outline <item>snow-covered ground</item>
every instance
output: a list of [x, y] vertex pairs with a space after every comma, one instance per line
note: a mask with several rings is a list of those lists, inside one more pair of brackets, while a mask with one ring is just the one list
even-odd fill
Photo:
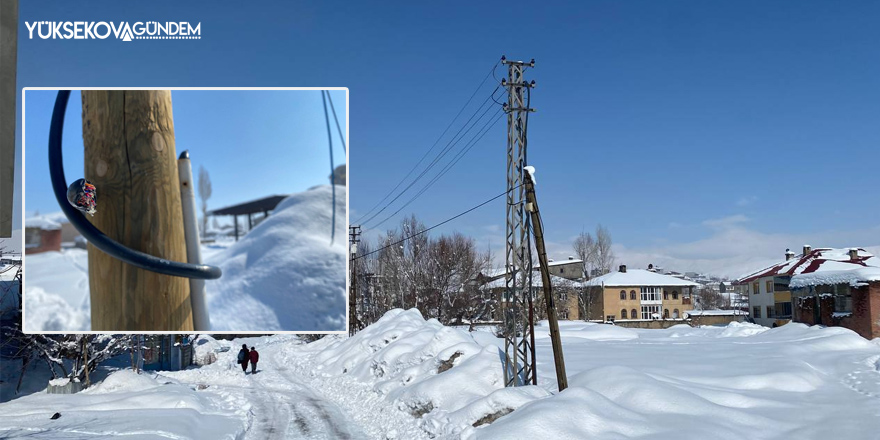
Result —
[[[345, 323], [345, 261], [347, 257], [346, 195], [344, 186], [336, 186], [336, 216], [335, 241], [331, 246], [331, 189], [328, 184], [292, 195], [281, 202], [273, 213], [237, 242], [230, 239], [202, 245], [203, 262], [220, 266], [224, 270], [221, 279], [206, 282], [208, 305], [213, 330], [228, 331], [270, 331], [291, 330], [312, 331], [343, 330]], [[87, 250], [69, 247], [59, 252], [50, 252], [27, 256], [25, 263], [25, 326], [28, 331], [74, 332], [91, 329]]]
[[[294, 336], [281, 335], [232, 341], [206, 341], [198, 350], [210, 351], [231, 345], [232, 350], [217, 353], [217, 362], [201, 368], [134, 377], [130, 372], [117, 372], [100, 385], [77, 395], [34, 394], [0, 405], [0, 437], [69, 438], [100, 438], [128, 432], [142, 433], [141, 438], [395, 438], [500, 439], [529, 438], [658, 439], [877, 439], [880, 431], [880, 340], [868, 341], [845, 329], [788, 324], [774, 329], [748, 324], [693, 328], [682, 325], [663, 330], [626, 329], [602, 324], [563, 321], [561, 329], [570, 388], [558, 394], [546, 325], [537, 328], [539, 386], [503, 388], [499, 339], [485, 331], [470, 333], [423, 319], [416, 310], [395, 310], [352, 338], [334, 335], [306, 345]], [[255, 345], [262, 355], [257, 374], [245, 375], [233, 361], [239, 344]], [[54, 411], [63, 413], [59, 420], [49, 420]]]

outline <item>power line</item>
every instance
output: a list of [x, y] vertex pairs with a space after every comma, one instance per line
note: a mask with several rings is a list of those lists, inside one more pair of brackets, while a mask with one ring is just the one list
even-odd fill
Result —
[[343, 135], [333, 103], [332, 98], [328, 91], [325, 91], [328, 100], [330, 104], [331, 109], [337, 128], [344, 152], [347, 152], [347, 148], [346, 141]]
[[[368, 230], [374, 229], [392, 218], [398, 214], [406, 207], [422, 195], [435, 183], [441, 178], [469, 152], [501, 118], [494, 118], [487, 121], [485, 125], [479, 130], [477, 135], [456, 154], [451, 161], [446, 164], [424, 187], [396, 211], [379, 222], [366, 229]], [[498, 115], [501, 115], [501, 110], [499, 110]]]
[[395, 242], [387, 245], [365, 254], [356, 257], [352, 260], [358, 260], [404, 242], [410, 239], [434, 229], [471, 212], [507, 194], [507, 190], [471, 208], [445, 220], [435, 225], [413, 234]]
[[356, 224], [371, 213], [393, 194], [412, 174], [437, 145], [446, 134], [464, 110], [466, 109], [483, 85], [494, 72], [500, 61], [495, 63], [488, 73], [479, 84], [467, 101], [433, 144], [401, 180], [378, 202], [368, 211], [355, 221]]
[[[424, 170], [398, 194], [381, 209], [365, 220], [359, 223], [367, 224], [383, 212], [410, 189], [436, 165], [454, 147], [467, 136], [468, 133], [482, 120], [492, 107], [491, 103], [487, 108], [486, 105], [492, 97], [490, 94], [477, 110], [460, 129]], [[470, 124], [473, 119], [485, 106], [485, 109], [477, 120]], [[501, 87], [496, 87], [493, 94]], [[463, 133], [461, 131], [468, 127]]]
[[335, 188], [336, 184], [335, 180], [335, 170], [333, 156], [333, 150], [332, 137], [327, 109], [327, 105], [325, 95], [326, 91], [322, 90], [322, 100], [327, 130], [330, 156], [331, 179], [332, 203], [332, 218], [331, 241], [331, 246], [335, 240], [336, 209], [336, 193]]

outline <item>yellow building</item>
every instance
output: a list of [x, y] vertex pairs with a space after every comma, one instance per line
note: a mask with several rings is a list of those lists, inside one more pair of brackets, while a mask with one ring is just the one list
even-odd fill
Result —
[[608, 321], [631, 320], [682, 319], [685, 311], [693, 310], [692, 298], [693, 288], [699, 284], [673, 276], [663, 275], [652, 271], [637, 269], [629, 270], [622, 264], [617, 272], [613, 272], [594, 278], [583, 283], [587, 293], [586, 313], [588, 320], [599, 320]]

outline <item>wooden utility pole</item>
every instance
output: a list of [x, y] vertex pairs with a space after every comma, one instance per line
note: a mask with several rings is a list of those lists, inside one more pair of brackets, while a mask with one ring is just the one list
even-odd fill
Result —
[[[97, 187], [97, 213], [88, 219], [109, 237], [130, 248], [173, 261], [187, 261], [176, 157], [171, 97], [170, 91], [150, 90], [131, 91], [82, 91], [83, 134], [85, 151], [85, 178]], [[193, 331], [193, 324], [188, 279], [163, 275], [134, 267], [106, 254], [89, 244], [88, 249], [89, 278], [91, 299], [92, 331]]]
[[567, 381], [557, 316], [546, 252], [543, 236], [543, 226], [537, 204], [533, 180], [529, 171], [524, 173], [524, 180], [526, 200], [525, 210], [530, 213], [534, 235], [534, 239], [540, 265], [543, 288], [547, 311], [558, 386], [560, 392], [567, 388]]

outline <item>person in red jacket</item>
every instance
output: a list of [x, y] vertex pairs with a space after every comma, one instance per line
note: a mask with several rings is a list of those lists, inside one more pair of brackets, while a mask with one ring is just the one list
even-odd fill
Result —
[[259, 353], [255, 350], [254, 346], [253, 348], [252, 346], [249, 354], [249, 358], [252, 370], [252, 374], [255, 374], [256, 372], [257, 363], [259, 359]]

